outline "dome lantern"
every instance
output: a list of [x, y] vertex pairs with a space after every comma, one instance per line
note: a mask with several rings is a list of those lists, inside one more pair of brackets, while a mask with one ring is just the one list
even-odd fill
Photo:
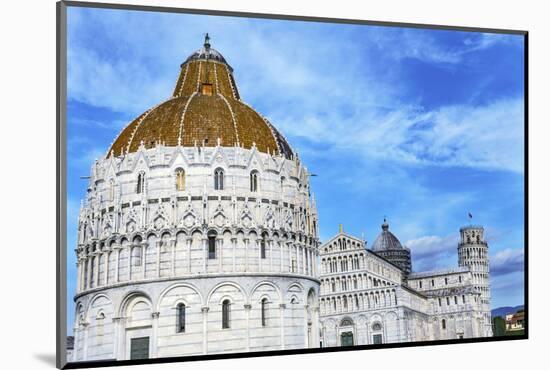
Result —
[[129, 124], [117, 137], [107, 152], [127, 154], [138, 151], [141, 141], [146, 149], [154, 148], [156, 142], [161, 142], [168, 146], [194, 147], [195, 143], [204, 143], [204, 146], [216, 146], [219, 141], [223, 147], [240, 147], [248, 149], [255, 147], [260, 152], [281, 155], [288, 159], [295, 159], [294, 152], [282, 134], [265, 118], [247, 104], [241, 100], [232, 69], [220, 52], [211, 47], [209, 34], [205, 33], [203, 47], [191, 54], [181, 66], [181, 70], [172, 95], [169, 99], [146, 111]]

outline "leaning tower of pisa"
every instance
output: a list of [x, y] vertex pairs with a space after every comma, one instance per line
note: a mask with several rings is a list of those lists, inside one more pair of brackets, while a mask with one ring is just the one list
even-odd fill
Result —
[[491, 315], [491, 297], [489, 275], [489, 264], [488, 245], [484, 238], [484, 228], [481, 226], [475, 226], [471, 225], [460, 228], [460, 233], [461, 237], [458, 246], [458, 260], [459, 266], [465, 266], [469, 267], [472, 274], [474, 285], [474, 289], [481, 294], [482, 308], [484, 316], [483, 330], [484, 336], [492, 336]]

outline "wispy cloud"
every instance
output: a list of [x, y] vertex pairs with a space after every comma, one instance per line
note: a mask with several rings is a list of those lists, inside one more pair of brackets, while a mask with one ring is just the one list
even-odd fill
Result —
[[499, 251], [494, 255], [490, 257], [490, 270], [492, 276], [506, 275], [507, 274], [524, 270], [524, 248], [507, 248]]
[[436, 236], [436, 235], [425, 236], [407, 241], [405, 245], [410, 248], [413, 259], [413, 270], [416, 271], [431, 270], [448, 266], [449, 258], [456, 257], [458, 241], [457, 234], [453, 234], [445, 237]]
[[[400, 61], [408, 57], [432, 63], [458, 63], [468, 54], [508, 40], [500, 35], [464, 33], [462, 41], [450, 45], [439, 42], [432, 31], [379, 28], [361, 28], [360, 34], [356, 26], [343, 26], [333, 33], [329, 25], [306, 28], [290, 23], [285, 28], [276, 22], [240, 21], [211, 17], [207, 26], [215, 37], [229, 31], [240, 35], [239, 44], [232, 43], [220, 36], [212, 40], [236, 68], [236, 77], [246, 100], [261, 109], [291, 140], [326, 144], [329, 150], [323, 149], [320, 154], [351, 147], [368, 159], [384, 159], [421, 165], [461, 166], [522, 172], [522, 137], [518, 135], [523, 123], [523, 99], [519, 97], [502, 99], [485, 105], [467, 104], [453, 104], [434, 110], [426, 110], [401, 92], [406, 80], [394, 85]], [[89, 104], [137, 114], [164, 99], [170, 94], [178, 72], [177, 65], [192, 49], [200, 46], [200, 35], [188, 32], [196, 26], [200, 29], [199, 19], [188, 15], [183, 23], [174, 17], [143, 16], [138, 23], [134, 17], [123, 18], [111, 12], [103, 16], [89, 15], [105, 33], [107, 47], [115, 45], [126, 51], [121, 53], [99, 52], [80, 42], [69, 43], [69, 93], [72, 98]], [[116, 45], [116, 36], [106, 32], [115, 29], [119, 22], [126, 22], [122, 28], [125, 45]], [[75, 21], [73, 26], [77, 32], [87, 23]], [[362, 37], [356, 42], [342, 43], [342, 36], [352, 39]], [[157, 37], [143, 34], [143, 30], [151, 30]]]
[[453, 44], [446, 44], [439, 42], [436, 38], [437, 34], [445, 33], [448, 31], [423, 31], [404, 29], [397, 29], [385, 33], [385, 34], [377, 39], [377, 43], [380, 47], [397, 42], [402, 47], [396, 48], [390, 48], [387, 53], [393, 58], [399, 60], [408, 58], [415, 59], [425, 62], [447, 65], [452, 64], [457, 64], [463, 62], [466, 56], [471, 53], [489, 48], [499, 43], [505, 43], [509, 42], [510, 38], [502, 35], [485, 33], [481, 33], [471, 34], [465, 33], [462, 42]]

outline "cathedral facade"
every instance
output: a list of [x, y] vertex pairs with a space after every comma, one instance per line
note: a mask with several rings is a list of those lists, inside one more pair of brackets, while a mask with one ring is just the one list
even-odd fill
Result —
[[284, 138], [268, 121], [241, 100], [231, 67], [206, 39], [204, 47], [194, 53], [183, 63], [172, 97], [140, 115], [120, 133], [105, 156], [93, 164], [86, 196], [80, 211], [77, 249], [78, 263], [73, 361], [112, 359], [120, 360], [218, 353], [276, 350], [319, 346], [317, 257], [318, 253], [317, 211], [310, 194], [308, 172]]
[[460, 229], [461, 238], [458, 247], [458, 267], [437, 271], [411, 272], [410, 250], [402, 246], [397, 237], [390, 232], [388, 223], [384, 220], [381, 233], [375, 241], [371, 249], [366, 248], [366, 242], [342, 232], [320, 247], [320, 273], [321, 293], [320, 297], [321, 331], [320, 338], [322, 346], [345, 346], [483, 337], [492, 336], [490, 309], [490, 298], [488, 260], [488, 247], [483, 237], [483, 228], [479, 226], [469, 226]]

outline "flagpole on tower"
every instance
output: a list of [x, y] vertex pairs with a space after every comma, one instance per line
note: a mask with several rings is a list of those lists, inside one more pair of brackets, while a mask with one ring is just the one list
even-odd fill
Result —
[[472, 220], [473, 216], [470, 211], [469, 213], [468, 211], [468, 216], [470, 224], [471, 227], [472, 225]]

